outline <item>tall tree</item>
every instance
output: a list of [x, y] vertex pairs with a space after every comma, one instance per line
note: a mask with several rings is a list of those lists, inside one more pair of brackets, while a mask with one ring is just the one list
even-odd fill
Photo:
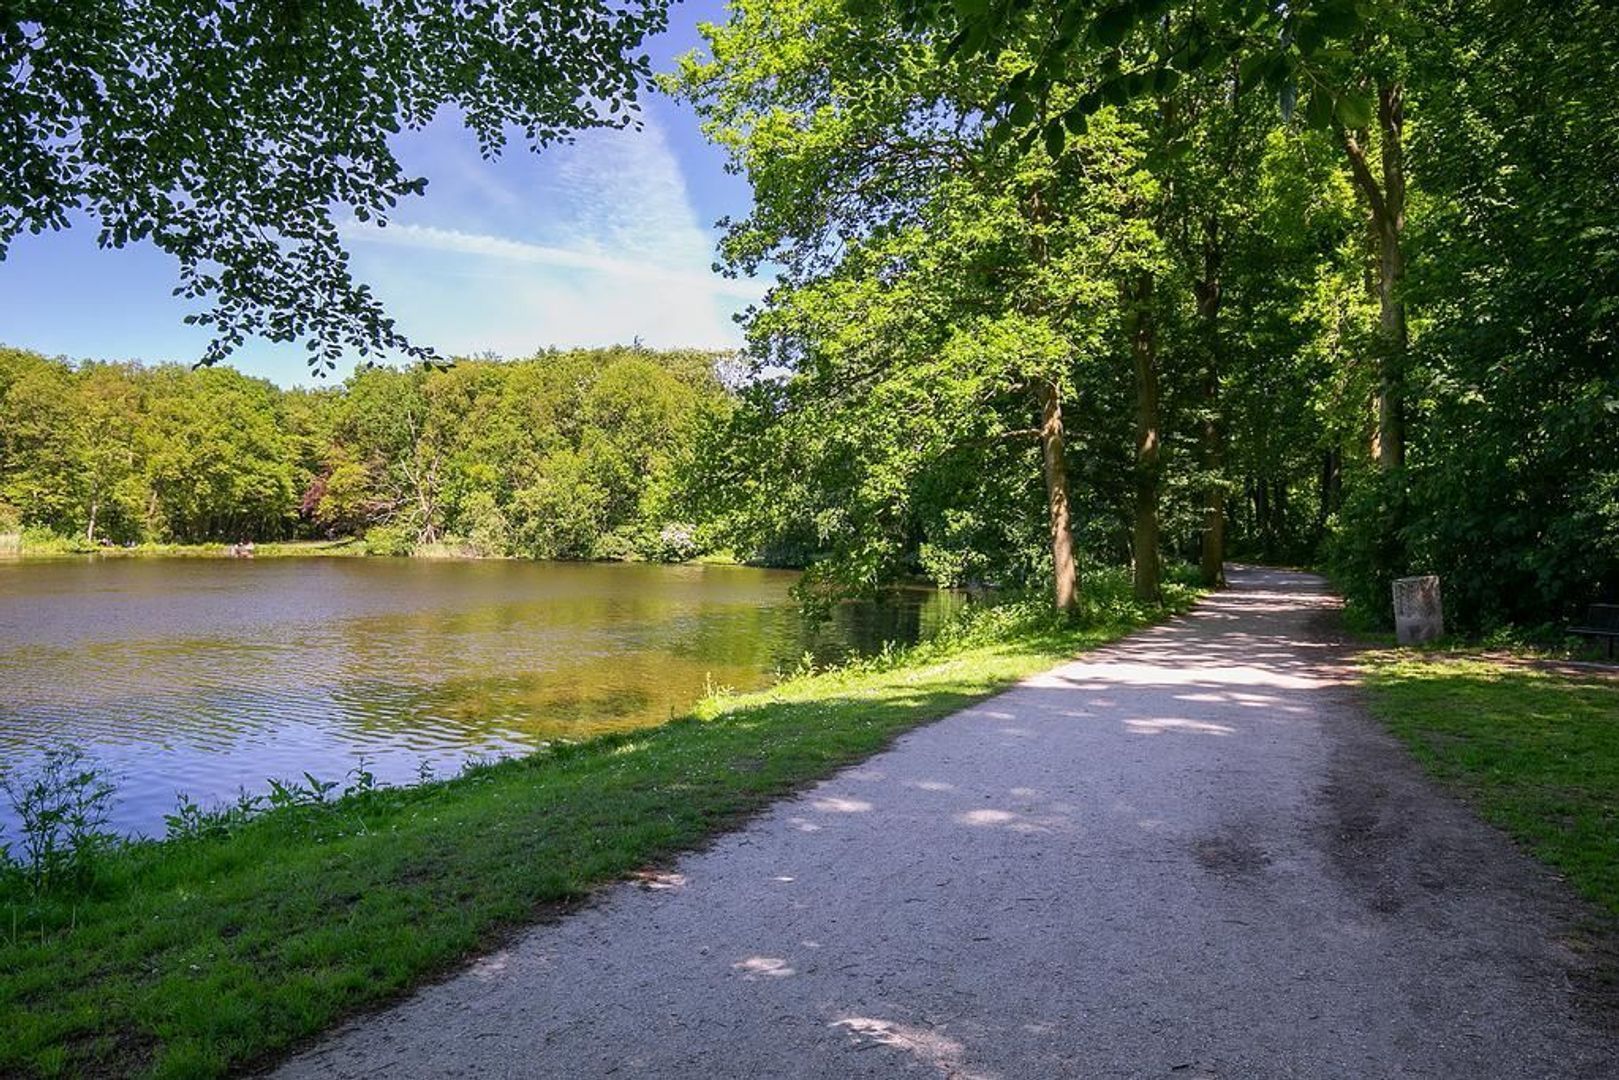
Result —
[[[787, 266], [783, 303], [798, 289], [808, 298], [827, 294], [816, 282], [849, 269], [845, 256], [858, 250], [870, 266], [885, 265], [908, 276], [929, 298], [935, 321], [915, 341], [970, 340], [974, 318], [1041, 320], [1054, 308], [1047, 232], [1054, 226], [1051, 201], [1039, 171], [1020, 170], [1016, 154], [998, 162], [985, 154], [982, 116], [984, 80], [938, 64], [932, 40], [910, 35], [879, 13], [866, 17], [828, 0], [767, 0], [738, 7], [729, 25], [709, 30], [711, 60], [688, 59], [675, 85], [696, 104], [712, 138], [731, 149], [733, 161], [754, 183], [758, 206], [749, 218], [733, 226], [722, 248], [735, 266], [750, 269], [769, 258]], [[1061, 401], [1062, 368], [1039, 370], [1033, 347], [1027, 356], [984, 358], [983, 367], [1026, 383], [1032, 421], [1021, 426], [1038, 438], [1046, 496], [1052, 597], [1059, 609], [1071, 610], [1078, 599]], [[906, 363], [926, 381], [937, 374], [934, 359], [902, 347], [865, 358], [856, 386], [901, 377]], [[817, 340], [768, 341], [772, 323], [758, 324], [763, 356], [813, 374], [813, 366], [829, 355]], [[993, 290], [941, 290], [932, 274], [1002, 275]], [[926, 241], [904, 231], [929, 215], [942, 226]], [[970, 221], [964, 206], [993, 216]], [[979, 380], [986, 393], [995, 379]]]
[[88, 543], [97, 543], [99, 532], [107, 532], [109, 527], [123, 538], [131, 538], [136, 531], [144, 484], [140, 475], [137, 442], [140, 436], [141, 415], [139, 391], [133, 371], [122, 365], [92, 364], [80, 369], [78, 392], [84, 407], [80, 419], [84, 452], [83, 467], [85, 488], [84, 537]]

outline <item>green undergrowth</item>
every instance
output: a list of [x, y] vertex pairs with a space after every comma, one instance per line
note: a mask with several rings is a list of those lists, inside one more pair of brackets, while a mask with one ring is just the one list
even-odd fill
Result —
[[1163, 609], [1135, 605], [1121, 576], [1097, 575], [1086, 612], [1072, 621], [1051, 617], [1029, 602], [974, 609], [931, 642], [823, 671], [801, 673], [762, 693], [711, 695], [686, 717], [658, 728], [547, 749], [530, 757], [477, 766], [446, 782], [362, 791], [322, 805], [285, 807], [196, 837], [128, 846], [99, 860], [88, 888], [71, 896], [28, 896], [16, 877], [0, 903], [0, 1073], [210, 1076], [266, 1063], [348, 1015], [393, 997], [495, 945], [508, 932], [584, 898], [596, 888], [662, 862], [737, 824], [773, 800], [883, 748], [898, 734], [973, 703], [1080, 650], [1112, 640], [1193, 600], [1193, 589], [1175, 584]]
[[[224, 543], [189, 544], [158, 542], [145, 542], [129, 546], [103, 546], [86, 542], [82, 537], [68, 537], [37, 530], [22, 532], [16, 553], [24, 558], [57, 558], [66, 556], [87, 555], [115, 558], [163, 557], [174, 558], [188, 557], [215, 558], [228, 556], [232, 545]], [[255, 544], [254, 556], [261, 558], [319, 556], [362, 556], [369, 553], [364, 539], [339, 538], [330, 540], [267, 541]]]
[[1503, 828], [1537, 856], [1558, 870], [1574, 887], [1612, 915], [1619, 916], [1619, 679], [1439, 654], [1367, 652], [1362, 661], [1373, 710], [1433, 775], [1463, 792], [1486, 819]]

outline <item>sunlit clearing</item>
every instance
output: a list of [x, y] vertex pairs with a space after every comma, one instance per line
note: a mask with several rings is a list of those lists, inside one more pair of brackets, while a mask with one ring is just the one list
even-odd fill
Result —
[[983, 826], [1003, 824], [1015, 820], [1017, 815], [1009, 811], [990, 809], [982, 809], [958, 814], [955, 819], [959, 823], [972, 826]]
[[927, 1029], [869, 1017], [851, 1017], [832, 1023], [832, 1027], [840, 1027], [882, 1045], [902, 1050], [956, 1078], [968, 1075], [959, 1071], [960, 1058], [964, 1049], [962, 1043]]
[[641, 870], [632, 875], [635, 881], [643, 888], [651, 890], [672, 890], [685, 885], [687, 880], [683, 874], [668, 871], [650, 870]]
[[812, 805], [815, 809], [825, 812], [854, 813], [870, 812], [873, 808], [873, 804], [864, 800], [829, 796], [817, 799]]
[[503, 951], [484, 958], [475, 963], [470, 972], [473, 977], [480, 980], [492, 980], [504, 974], [508, 965], [509, 953]]
[[1220, 736], [1228, 736], [1235, 733], [1234, 729], [1225, 725], [1182, 719], [1140, 719], [1125, 720], [1125, 726], [1132, 734], [1155, 735], [1173, 731], [1185, 731]]
[[796, 973], [783, 958], [759, 956], [751, 956], [732, 965], [733, 969], [741, 971], [745, 979], [786, 977]]

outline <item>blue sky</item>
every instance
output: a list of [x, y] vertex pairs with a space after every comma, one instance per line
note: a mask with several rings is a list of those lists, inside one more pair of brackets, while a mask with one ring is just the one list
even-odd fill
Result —
[[[751, 197], [744, 179], [724, 174], [721, 152], [705, 143], [690, 109], [657, 94], [645, 101], [643, 132], [584, 132], [576, 143], [535, 153], [514, 144], [498, 162], [483, 162], [472, 139], [453, 118], [442, 117], [425, 131], [401, 136], [395, 148], [407, 170], [430, 178], [426, 196], [401, 205], [385, 230], [354, 224], [345, 234], [357, 277], [371, 284], [408, 335], [449, 353], [493, 352], [519, 357], [544, 346], [596, 345], [640, 339], [653, 346], [727, 346], [741, 340], [731, 317], [764, 291], [759, 281], [728, 280], [711, 273], [718, 218], [747, 212]], [[87, 222], [61, 233], [19, 237], [0, 266], [0, 342], [72, 357], [193, 362], [206, 344], [206, 334], [180, 322], [190, 307], [169, 295], [177, 280], [173, 260], [147, 245], [101, 251]], [[689, 0], [670, 9], [670, 31], [649, 46], [660, 71], [699, 42], [696, 25], [724, 18], [722, 0]], [[234, 366], [285, 385], [309, 382], [303, 348], [252, 341], [232, 356]]]

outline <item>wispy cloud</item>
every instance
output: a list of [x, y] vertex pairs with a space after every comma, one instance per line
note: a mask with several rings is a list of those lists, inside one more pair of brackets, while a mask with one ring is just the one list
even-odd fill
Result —
[[431, 178], [425, 198], [402, 205], [392, 224], [382, 228], [352, 220], [340, 230], [355, 256], [356, 275], [371, 284], [412, 338], [453, 353], [492, 349], [511, 356], [546, 345], [604, 344], [637, 338], [657, 346], [730, 347], [741, 341], [732, 315], [764, 296], [766, 282], [726, 278], [712, 270], [716, 234], [698, 220], [684, 174], [654, 110], [648, 110], [643, 131], [584, 131], [573, 144], [550, 147], [538, 155], [515, 150], [492, 162], [481, 160], [467, 135], [448, 117], [404, 147], [407, 168]]
[[692, 271], [611, 257], [598, 250], [575, 250], [532, 243], [501, 236], [412, 224], [394, 224], [382, 229], [352, 221], [340, 227], [340, 233], [346, 241], [388, 245], [522, 263], [589, 271], [617, 278], [703, 289], [715, 294], [750, 300], [761, 298], [767, 286], [758, 280], [727, 278], [711, 271]]

